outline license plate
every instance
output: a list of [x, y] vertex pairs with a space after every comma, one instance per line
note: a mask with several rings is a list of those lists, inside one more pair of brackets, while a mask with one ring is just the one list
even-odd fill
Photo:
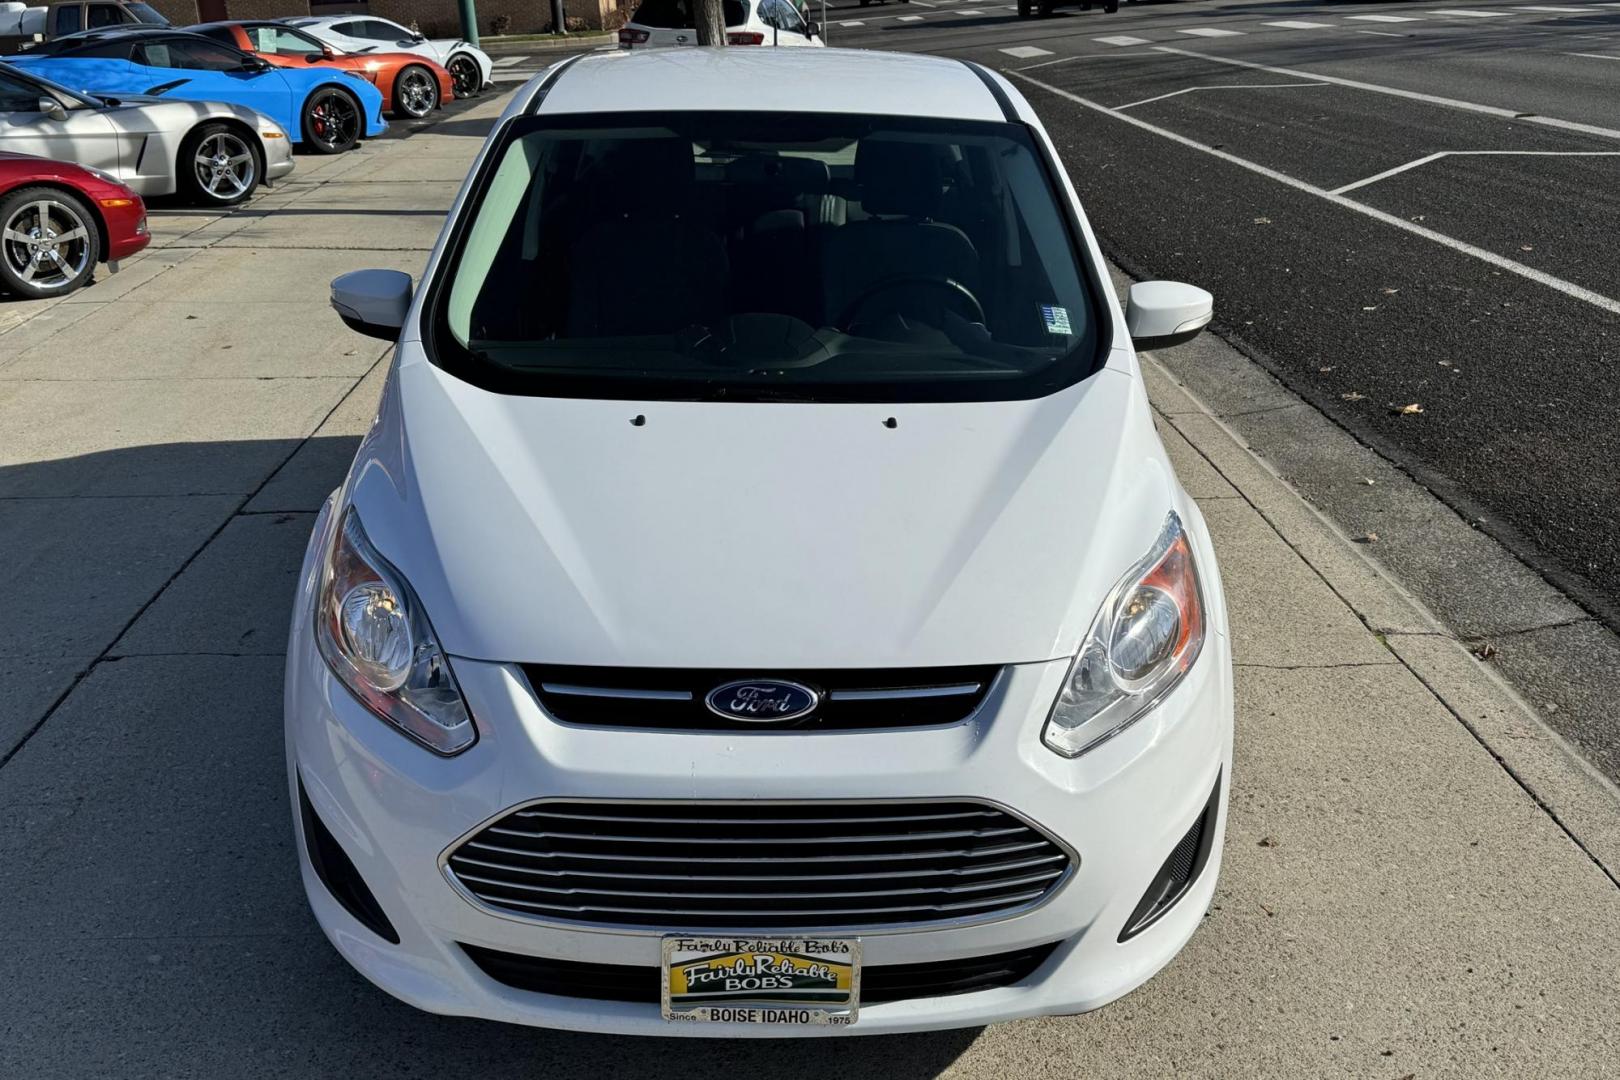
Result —
[[808, 1025], [847, 1025], [855, 1023], [859, 1006], [861, 945], [857, 939], [799, 938], [744, 938], [691, 936], [663, 938], [661, 1010], [664, 1018], [671, 1021]]

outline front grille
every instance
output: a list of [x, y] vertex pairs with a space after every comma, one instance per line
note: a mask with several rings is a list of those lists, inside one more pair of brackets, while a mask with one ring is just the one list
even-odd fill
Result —
[[637, 802], [545, 801], [514, 810], [461, 843], [448, 857], [448, 869], [462, 886], [487, 905], [547, 920], [578, 921], [663, 931], [714, 929], [786, 931], [861, 928], [985, 920], [1025, 909], [1046, 899], [1068, 875], [1072, 857], [1044, 832], [1000, 809], [979, 802]]
[[[654, 1004], [660, 1001], [659, 970], [655, 967], [598, 964], [514, 954], [463, 944], [462, 948], [485, 974], [506, 986], [530, 992], [585, 999]], [[861, 1004], [955, 995], [1011, 985], [1030, 977], [1055, 950], [1056, 942], [1011, 952], [946, 961], [862, 967], [861, 976]]]
[[[543, 665], [527, 665], [523, 668], [541, 705], [549, 715], [561, 722], [580, 725], [689, 730], [746, 730], [762, 732], [867, 729], [951, 724], [964, 720], [979, 708], [1001, 668], [994, 666], [891, 669], [848, 669], [796, 671], [633, 668]], [[748, 679], [784, 679], [817, 690], [821, 701], [813, 712], [792, 721], [763, 724], [718, 716], [705, 705], [705, 697], [718, 687]]]

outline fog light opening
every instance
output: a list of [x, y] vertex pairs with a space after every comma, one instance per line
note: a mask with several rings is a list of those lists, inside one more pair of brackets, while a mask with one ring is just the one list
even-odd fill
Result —
[[1174, 907], [1200, 876], [1208, 861], [1216, 835], [1222, 779], [1218, 777], [1204, 809], [1170, 854], [1152, 881], [1122, 930], [1118, 939], [1122, 943], [1146, 929]]
[[302, 828], [306, 851], [317, 876], [334, 900], [359, 922], [378, 936], [391, 944], [400, 944], [400, 938], [361, 876], [336, 839], [315, 814], [299, 777], [298, 790]]

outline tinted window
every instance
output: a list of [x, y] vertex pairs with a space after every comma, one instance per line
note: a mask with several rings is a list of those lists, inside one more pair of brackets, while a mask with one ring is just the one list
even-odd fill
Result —
[[133, 21], [143, 24], [159, 26], [167, 26], [171, 25], [168, 19], [156, 10], [147, 4], [137, 2], [124, 5], [126, 12], [133, 17]]
[[348, 32], [368, 40], [391, 43], [408, 40], [413, 36], [403, 28], [385, 21], [374, 19], [358, 20], [358, 30]]
[[512, 392], [565, 396], [812, 400], [982, 400], [1041, 396], [1089, 374], [1101, 355], [1092, 288], [1076, 256], [1070, 218], [1060, 203], [1043, 157], [1022, 125], [849, 115], [678, 112], [526, 119], [512, 126], [493, 154], [434, 294], [431, 334], [436, 360], [463, 378]]
[[804, 23], [797, 9], [787, 0], [762, 0], [759, 9], [761, 19], [768, 26], [784, 31], [802, 33], [804, 28]]
[[[636, 10], [632, 21], [645, 26], [664, 29], [692, 29], [695, 25], [692, 0], [645, 0]], [[727, 27], [740, 26], [747, 21], [748, 6], [744, 0], [723, 0], [723, 15]]]
[[77, 32], [82, 29], [82, 8], [76, 4], [57, 8], [56, 17], [55, 35], [59, 37], [68, 34]]
[[93, 29], [103, 27], [120, 25], [125, 21], [119, 6], [111, 4], [91, 4], [88, 9], [88, 26]]
[[168, 67], [192, 70], [229, 71], [241, 69], [244, 57], [237, 50], [207, 41], [188, 39], [168, 39], [141, 43], [140, 49], [141, 57], [139, 62], [156, 67]]
[[38, 112], [38, 99], [42, 96], [40, 91], [33, 86], [0, 72], [0, 111], [13, 112]]
[[228, 27], [191, 28], [190, 32], [192, 32], [229, 46], [235, 47], [237, 43], [234, 31]]
[[64, 55], [70, 55], [77, 58], [98, 58], [126, 60], [131, 58], [133, 44], [128, 41], [111, 40], [66, 51]]

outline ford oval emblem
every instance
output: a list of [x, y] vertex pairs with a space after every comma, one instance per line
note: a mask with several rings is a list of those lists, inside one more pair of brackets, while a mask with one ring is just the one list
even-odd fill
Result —
[[715, 688], [705, 698], [706, 707], [717, 715], [734, 720], [759, 723], [785, 722], [802, 717], [814, 711], [819, 704], [821, 696], [819, 692], [802, 684], [780, 680], [761, 679], [730, 682]]

